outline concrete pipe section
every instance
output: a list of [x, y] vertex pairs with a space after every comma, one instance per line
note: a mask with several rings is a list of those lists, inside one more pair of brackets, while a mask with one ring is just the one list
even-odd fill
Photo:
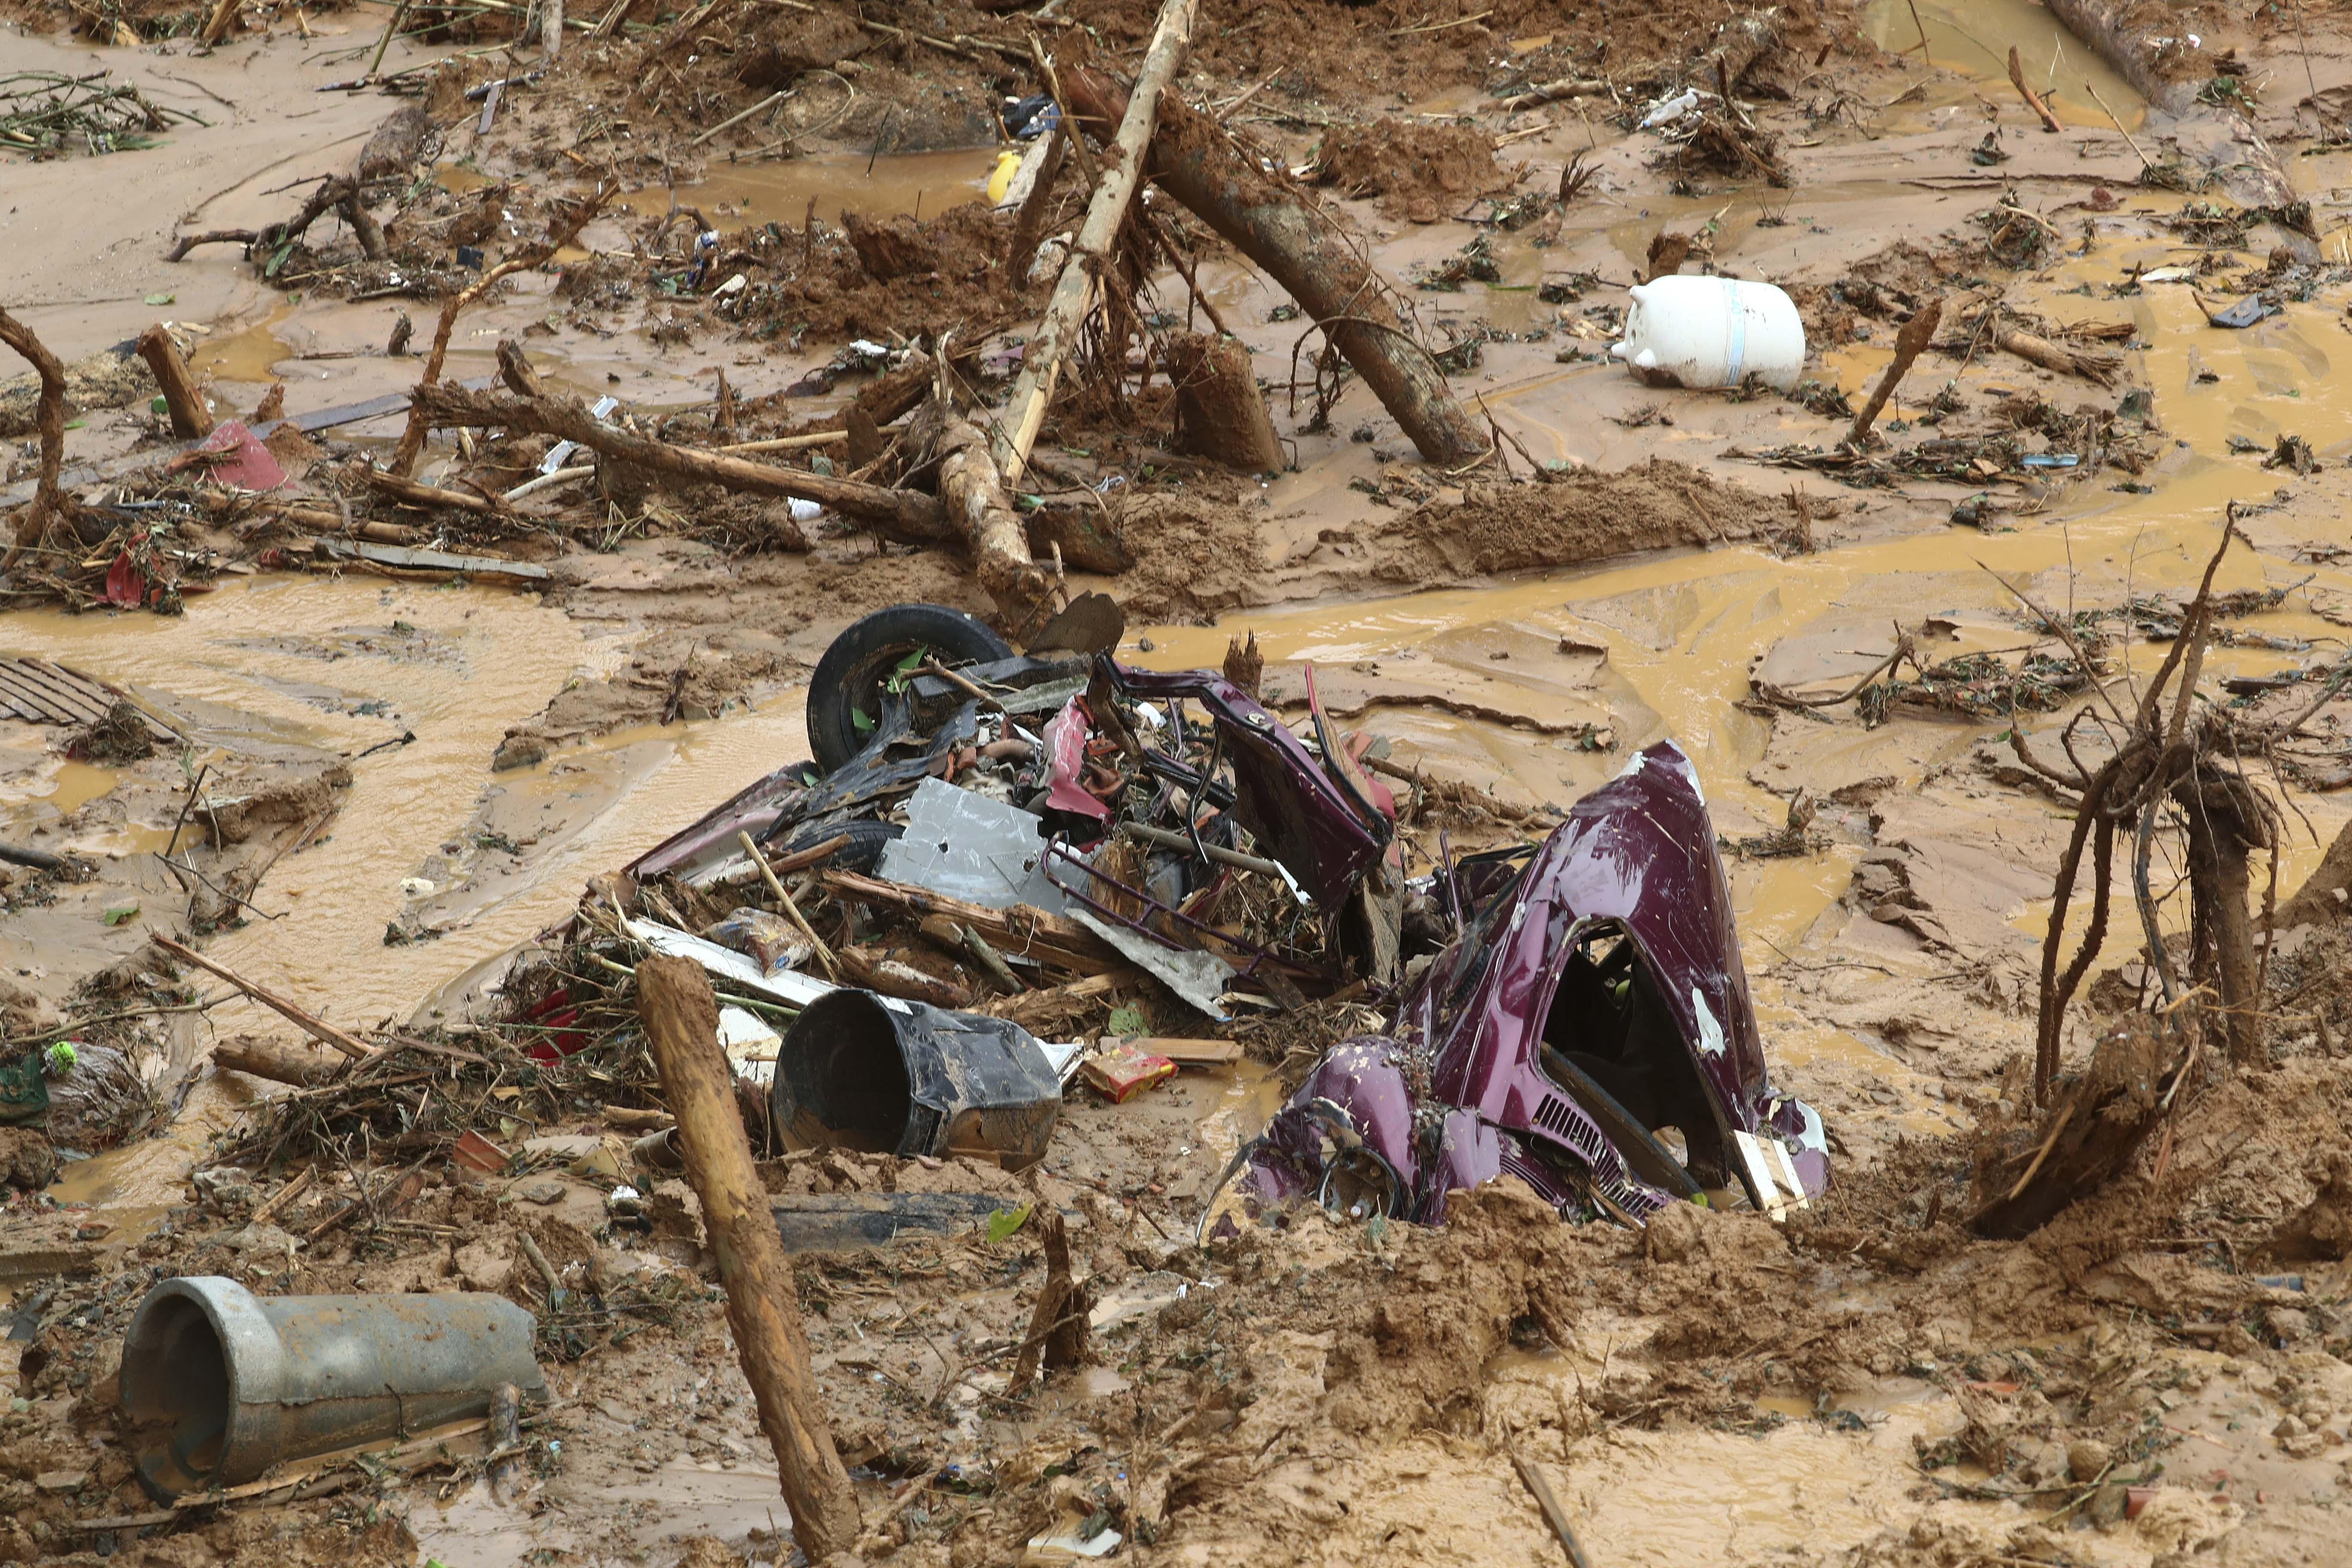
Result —
[[486, 1414], [495, 1387], [511, 1382], [528, 1397], [544, 1397], [544, 1382], [533, 1358], [534, 1316], [497, 1295], [467, 1293], [257, 1297], [225, 1277], [167, 1279], [149, 1291], [130, 1325], [123, 1349], [120, 1384], [142, 1483], [159, 1500], [256, 1479], [274, 1465]]

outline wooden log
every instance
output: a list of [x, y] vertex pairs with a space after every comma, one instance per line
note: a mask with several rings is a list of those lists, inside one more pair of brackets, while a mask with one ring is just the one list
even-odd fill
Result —
[[937, 376], [930, 356], [920, 352], [911, 354], [904, 364], [876, 378], [858, 392], [852, 405], [871, 418], [877, 426], [886, 426], [919, 407], [929, 395]]
[[200, 47], [209, 48], [216, 46], [226, 35], [234, 20], [238, 8], [239, 0], [217, 0], [199, 35]]
[[1176, 395], [1176, 450], [1202, 456], [1248, 473], [1277, 472], [1286, 466], [1286, 456], [1256, 382], [1248, 350], [1237, 341], [1188, 332], [1170, 334], [1167, 342], [1168, 368]]
[[817, 1563], [852, 1544], [861, 1524], [855, 1493], [832, 1439], [796, 1306], [798, 1292], [734, 1100], [734, 1074], [718, 1041], [718, 1007], [705, 972], [688, 959], [653, 956], [636, 966], [639, 1012], [677, 1127], [673, 1138], [701, 1206], [705, 1233], [728, 1296], [728, 1318], [740, 1363], [777, 1461], [794, 1541], [809, 1562]]
[[185, 363], [167, 330], [159, 324], [149, 327], [137, 340], [137, 351], [148, 363], [163, 395], [174, 435], [184, 439], [202, 439], [214, 432], [215, 421]]
[[237, 1071], [278, 1082], [300, 1086], [315, 1085], [330, 1081], [342, 1071], [342, 1061], [287, 1042], [247, 1037], [223, 1041], [215, 1047], [212, 1059], [216, 1068]]
[[1020, 514], [1013, 510], [987, 437], [937, 396], [919, 412], [909, 432], [915, 447], [937, 458], [940, 504], [968, 546], [980, 584], [996, 603], [1002, 629], [1019, 638], [1038, 628], [1051, 612], [1051, 578], [1034, 560]]
[[[1490, 444], [1483, 427], [1452, 394], [1433, 355], [1406, 330], [1359, 246], [1350, 225], [1287, 177], [1264, 170], [1209, 118], [1171, 98], [1161, 104], [1150, 159], [1151, 174], [1162, 189], [1205, 221], [1286, 290], [1319, 326], [1430, 463], [1460, 468], [1487, 456]], [[1064, 73], [1064, 87], [1074, 112], [1096, 126], [1116, 123], [1124, 110], [1124, 96], [1108, 78], [1084, 68]]]
[[1999, 347], [2055, 373], [2079, 375], [2104, 387], [2112, 384], [2113, 376], [2122, 363], [2119, 355], [2095, 352], [2068, 350], [2038, 336], [2013, 329], [1998, 332], [1996, 341]]
[[2007, 60], [2009, 78], [2027, 105], [2038, 117], [2046, 132], [2054, 133], [2062, 131], [2063, 127], [2046, 101], [2025, 80], [2020, 50], [2012, 44], [2009, 48]]
[[424, 483], [366, 465], [361, 474], [370, 487], [402, 501], [423, 507], [443, 507], [486, 515], [498, 514], [507, 510], [494, 500]]
[[317, 1039], [352, 1058], [362, 1060], [378, 1054], [373, 1047], [289, 1001], [280, 997], [163, 934], [154, 933], [150, 939], [169, 955], [213, 973], [292, 1022]]
[[1007, 402], [1008, 417], [992, 451], [995, 465], [1009, 483], [1020, 483], [1064, 364], [1093, 305], [1146, 163], [1146, 150], [1152, 142], [1162, 92], [1189, 53], [1198, 0], [1164, 0], [1133, 89], [1118, 110], [1117, 132], [1106, 156], [1104, 168], [1037, 331], [1030, 337], [1022, 367]]
[[747, 492], [810, 500], [860, 520], [887, 537], [903, 542], [937, 543], [956, 536], [934, 497], [683, 447], [628, 432], [597, 420], [573, 398], [526, 399], [446, 384], [418, 386], [412, 397], [424, 425], [479, 426], [551, 435], [667, 475]]
[[1940, 321], [1942, 300], [1937, 297], [1917, 310], [1898, 331], [1894, 356], [1863, 409], [1856, 416], [1845, 438], [1846, 445], [1859, 447], [1900, 381], [1931, 341]]
[[837, 953], [844, 971], [856, 985], [885, 994], [924, 1003], [951, 1010], [969, 1009], [976, 998], [971, 988], [933, 976], [906, 963], [863, 947], [845, 946]]

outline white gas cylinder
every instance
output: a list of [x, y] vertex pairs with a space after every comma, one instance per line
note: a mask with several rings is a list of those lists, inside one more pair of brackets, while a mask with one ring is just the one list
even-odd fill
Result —
[[1781, 289], [1769, 284], [1712, 277], [1670, 276], [1632, 288], [1622, 339], [1610, 352], [1647, 384], [1703, 388], [1735, 387], [1752, 374], [1782, 393], [1793, 389], [1801, 376], [1805, 348], [1803, 326], [1794, 303]]

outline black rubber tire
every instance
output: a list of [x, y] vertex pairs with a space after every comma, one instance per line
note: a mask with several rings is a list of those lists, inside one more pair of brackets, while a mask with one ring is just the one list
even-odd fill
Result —
[[878, 713], [881, 692], [898, 662], [918, 647], [929, 647], [948, 667], [1011, 658], [1016, 651], [983, 622], [965, 612], [937, 605], [908, 604], [876, 612], [851, 625], [825, 649], [813, 678], [806, 719], [809, 742], [817, 765], [829, 773], [847, 763], [865, 745], [852, 716], [861, 709], [871, 716]]
[[783, 848], [788, 855], [814, 847], [845, 834], [850, 841], [822, 865], [825, 868], [864, 874], [874, 872], [885, 847], [903, 837], [904, 829], [900, 824], [864, 818], [845, 823], [796, 828]]

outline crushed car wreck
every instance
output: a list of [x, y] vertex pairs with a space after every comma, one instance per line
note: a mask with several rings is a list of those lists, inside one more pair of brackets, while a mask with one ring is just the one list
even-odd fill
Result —
[[[1777, 1218], [1827, 1185], [1826, 1142], [1818, 1114], [1769, 1085], [1713, 834], [1691, 763], [1668, 742], [1639, 752], [1621, 776], [1586, 797], [1515, 878], [1483, 900], [1399, 1004], [1393, 1036], [1345, 1041], [1324, 1058], [1228, 1176], [1239, 1205], [1211, 1208], [1202, 1235], [1220, 1235], [1234, 1216], [1311, 1193], [1328, 1208], [1436, 1224], [1448, 1194], [1509, 1173], [1570, 1216], [1638, 1222], [1675, 1198], [1722, 1203], [1736, 1194]], [[1475, 875], [1442, 871], [1446, 900], [1457, 908]]]
[[[1619, 776], [1581, 799], [1547, 840], [1453, 858], [1408, 886], [1391, 795], [1361, 764], [1373, 739], [1334, 730], [1305, 671], [1307, 722], [1294, 731], [1238, 680], [1213, 671], [1142, 671], [1111, 657], [1121, 628], [1095, 620], [1076, 649], [1045, 642], [1017, 657], [960, 632], [945, 648], [926, 638], [960, 624], [940, 606], [907, 606], [852, 626], [825, 658], [844, 673], [840, 700], [812, 707], [811, 738], [866, 737], [837, 768], [782, 768], [640, 859], [630, 875], [709, 888], [821, 865], [846, 952], [860, 954], [880, 919], [915, 915], [931, 948], [915, 943], [851, 977], [937, 1013], [925, 1054], [999, 1037], [1003, 1025], [954, 1008], [1021, 1012], [1063, 970], [1150, 975], [1212, 1021], [1288, 1010], [1345, 992], [1380, 1009], [1387, 1027], [1332, 1045], [1260, 1135], [1238, 1151], [1200, 1225], [1204, 1240], [1308, 1196], [1339, 1214], [1443, 1223], [1447, 1194], [1509, 1175], [1568, 1217], [1635, 1225], [1678, 1198], [1783, 1215], [1825, 1189], [1828, 1149], [1819, 1115], [1774, 1088], [1766, 1066], [1712, 825], [1692, 763], [1668, 741], [1638, 752]], [[832, 1110], [802, 1062], [783, 1062], [773, 1120], [793, 1140], [895, 1141], [905, 1111]], [[901, 1068], [848, 1061], [853, 1041], [823, 1026], [834, 1013], [805, 1000], [783, 1050], [900, 1083]], [[955, 911], [1002, 911], [996, 946]], [[1024, 1161], [1041, 1155], [1050, 1114], [1017, 1143]], [[1066, 1082], [1086, 1050], [1047, 1047]], [[1024, 1094], [1051, 1091], [1033, 1067]]]

